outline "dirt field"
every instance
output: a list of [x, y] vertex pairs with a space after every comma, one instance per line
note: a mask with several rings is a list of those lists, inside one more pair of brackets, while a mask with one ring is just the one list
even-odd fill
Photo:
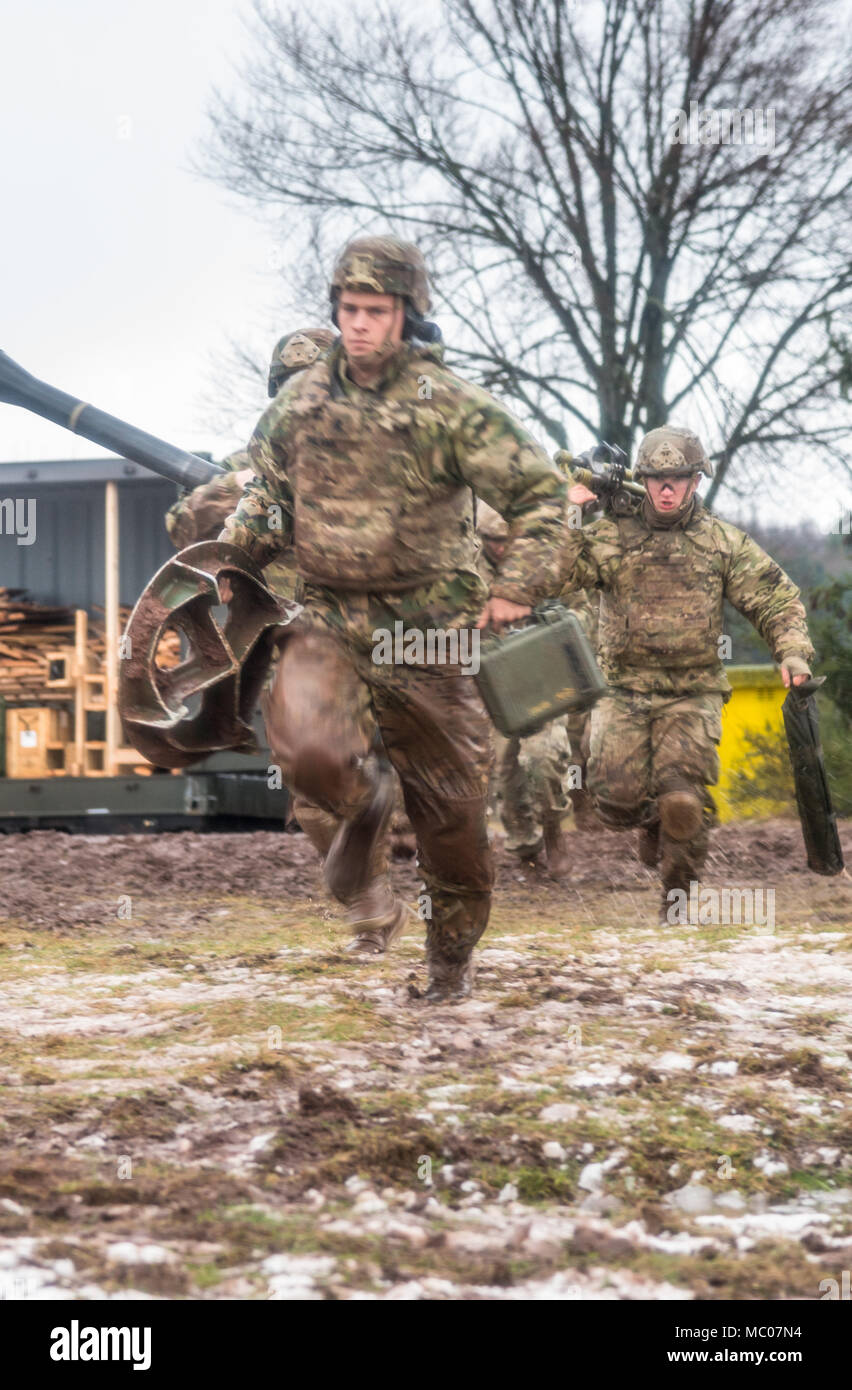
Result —
[[[339, 912], [322, 893], [316, 859], [301, 835], [81, 837], [44, 833], [0, 838], [2, 1015], [0, 1159], [0, 1297], [381, 1298], [816, 1299], [852, 1265], [852, 883], [808, 875], [797, 825], [779, 821], [718, 831], [706, 885], [774, 889], [774, 923], [657, 926], [657, 886], [635, 857], [632, 836], [572, 833], [576, 873], [563, 885], [500, 860], [500, 878], [473, 1001], [454, 1007], [425, 1005], [422, 935], [418, 921], [387, 958], [350, 959]], [[418, 895], [416, 868], [404, 861], [393, 872], [411, 904]]]

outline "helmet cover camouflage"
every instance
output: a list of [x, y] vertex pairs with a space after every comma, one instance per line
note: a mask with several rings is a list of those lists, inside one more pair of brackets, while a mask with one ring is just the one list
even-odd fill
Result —
[[477, 498], [476, 513], [476, 526], [477, 532], [482, 538], [498, 541], [509, 539], [509, 528], [506, 522], [497, 511], [481, 500]]
[[284, 382], [297, 372], [306, 369], [326, 353], [334, 343], [335, 336], [332, 330], [320, 328], [305, 328], [285, 335], [276, 342], [271, 359], [268, 377], [268, 395], [273, 398]]
[[431, 305], [427, 270], [423, 256], [415, 245], [392, 237], [363, 237], [349, 242], [339, 256], [334, 267], [329, 292], [333, 304], [342, 290], [400, 296], [409, 302], [418, 314], [425, 315]]
[[634, 478], [653, 476], [702, 473], [712, 478], [713, 467], [698, 437], [690, 430], [675, 425], [659, 427], [646, 434], [640, 444], [637, 461], [633, 471]]

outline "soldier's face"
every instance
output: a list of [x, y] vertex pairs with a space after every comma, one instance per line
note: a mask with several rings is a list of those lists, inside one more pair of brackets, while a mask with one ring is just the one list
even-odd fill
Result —
[[653, 508], [663, 514], [673, 512], [684, 506], [698, 486], [698, 475], [680, 476], [649, 476], [644, 480]]
[[373, 354], [393, 351], [402, 341], [404, 314], [403, 301], [396, 296], [342, 291], [338, 304], [338, 321], [344, 348], [348, 357], [355, 360]]

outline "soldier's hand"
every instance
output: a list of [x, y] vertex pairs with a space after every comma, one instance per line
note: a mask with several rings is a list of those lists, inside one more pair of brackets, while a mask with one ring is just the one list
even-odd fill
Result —
[[475, 626], [480, 629], [490, 626], [496, 630], [527, 616], [532, 612], [531, 607], [520, 605], [498, 597], [494, 597], [488, 600]]
[[791, 682], [798, 687], [811, 678], [811, 671], [805, 667], [805, 663], [797, 659], [792, 659], [789, 664], [781, 664], [781, 675], [784, 687], [789, 689]]
[[574, 483], [569, 489], [567, 495], [569, 502], [574, 505], [582, 506], [588, 503], [598, 501], [595, 493], [581, 483]]
[[233, 598], [233, 589], [230, 581], [225, 575], [218, 579], [218, 586], [221, 603], [230, 603]]

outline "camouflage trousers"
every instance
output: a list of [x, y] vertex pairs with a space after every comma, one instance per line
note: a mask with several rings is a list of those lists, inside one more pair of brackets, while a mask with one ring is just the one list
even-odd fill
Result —
[[[562, 720], [570, 745], [572, 757], [572, 763], [580, 767], [584, 775], [588, 758], [589, 746], [591, 711], [587, 709], [566, 714]], [[585, 774], [581, 780], [585, 785]]]
[[[374, 732], [377, 725], [388, 757], [400, 779], [405, 808], [415, 832], [426, 895], [422, 914], [426, 922], [427, 943], [448, 958], [465, 959], [487, 924], [493, 873], [486, 827], [486, 802], [491, 761], [490, 722], [473, 680], [452, 666], [373, 665], [368, 652], [327, 629], [296, 624], [284, 641], [263, 701], [268, 741], [285, 783], [294, 792], [294, 813], [305, 832], [324, 856], [343, 819], [353, 819], [368, 806], [375, 790]], [[376, 845], [370, 875], [384, 884], [388, 900], [392, 904], [385, 839]]]
[[534, 853], [542, 848], [544, 824], [549, 820], [559, 819], [570, 805], [567, 788], [572, 757], [571, 747], [564, 719], [557, 719], [526, 739], [511, 738], [504, 742], [499, 754], [497, 784], [502, 803], [502, 819], [506, 834], [506, 848], [515, 854]]
[[[663, 881], [674, 887], [701, 874], [709, 842], [709, 831], [716, 822], [715, 804], [708, 788], [718, 782], [723, 695], [714, 692], [678, 697], [612, 688], [594, 707], [591, 718], [588, 784], [597, 815], [604, 824], [615, 829], [637, 826], [660, 834], [660, 858]], [[692, 791], [703, 806], [702, 826], [690, 840], [673, 842], [659, 829], [658, 798], [666, 792]]]

